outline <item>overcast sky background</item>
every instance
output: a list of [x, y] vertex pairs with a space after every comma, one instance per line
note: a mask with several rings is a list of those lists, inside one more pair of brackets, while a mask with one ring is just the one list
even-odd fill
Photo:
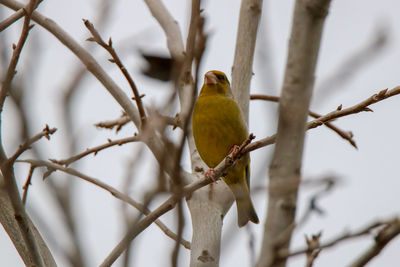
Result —
[[[371, 106], [374, 112], [352, 115], [335, 121], [341, 129], [353, 131], [359, 150], [355, 149], [325, 126], [307, 132], [302, 175], [307, 178], [320, 178], [331, 174], [340, 179], [338, 186], [318, 202], [324, 212], [323, 216], [313, 214], [304, 226], [295, 231], [292, 248], [304, 247], [304, 236], [323, 232], [322, 242], [348, 230], [359, 229], [379, 219], [385, 219], [400, 215], [400, 166], [399, 162], [400, 140], [400, 95]], [[326, 21], [316, 73], [316, 90], [312, 104], [312, 110], [323, 114], [331, 111], [341, 104], [345, 107], [351, 106], [382, 90], [400, 85], [400, 33], [400, 2], [393, 0], [360, 0], [348, 1], [333, 1]], [[36, 71], [29, 79], [28, 105], [33, 123], [32, 133], [39, 132], [46, 124], [59, 129], [51, 141], [40, 141], [39, 146], [46, 159], [68, 157], [59, 107], [65, 83], [80, 65], [74, 55], [45, 30], [37, 25], [27, 40], [39, 46], [28, 45], [17, 70], [23, 69], [32, 57], [25, 56], [33, 49], [39, 59], [32, 61]], [[115, 0], [109, 24], [99, 31], [105, 39], [112, 35], [114, 45], [131, 73], [141, 93], [146, 93], [145, 105], [154, 106], [163, 102], [170, 91], [171, 85], [149, 79], [140, 74], [140, 68], [145, 64], [138, 54], [139, 50], [167, 54], [164, 34], [142, 1]], [[77, 180], [74, 200], [88, 266], [98, 266], [119, 241], [124, 230], [121, 218], [121, 203], [106, 192], [86, 182]], [[251, 92], [278, 95], [283, 79], [294, 1], [264, 1], [263, 13], [257, 46]], [[99, 82], [89, 75], [85, 80], [73, 109], [75, 132], [79, 137], [79, 151], [105, 142], [108, 137], [114, 139], [128, 136], [135, 129], [131, 126], [125, 127], [117, 136], [112, 132], [96, 129], [92, 124], [119, 117], [121, 109]], [[210, 33], [200, 75], [211, 69], [217, 69], [226, 72], [229, 78], [233, 59], [240, 2], [235, 0], [203, 1], [206, 28]], [[266, 201], [266, 193], [256, 193], [253, 198], [261, 223], [238, 229], [236, 225], [236, 207], [232, 208], [226, 217], [220, 266], [249, 266], [249, 232], [253, 233], [258, 253], [262, 238]], [[98, 1], [48, 0], [40, 4], [39, 12], [52, 19], [83, 45], [89, 35], [82, 22], [82, 17], [94, 21], [98, 12]], [[100, 153], [95, 157], [89, 156], [78, 165], [76, 169], [121, 189], [131, 157], [142, 146], [130, 144]], [[60, 225], [61, 218], [55, 212], [45, 185], [37, 171], [29, 194], [28, 209], [46, 240], [51, 236], [65, 245], [69, 245]], [[153, 225], [135, 240], [132, 266], [168, 266], [174, 243]], [[323, 251], [315, 262], [315, 266], [347, 266], [373, 242], [367, 238], [360, 238]], [[250, 104], [250, 131], [260, 138], [274, 134], [276, 130], [276, 104], [257, 101]], [[145, 191], [151, 187], [158, 173], [150, 153], [145, 152], [140, 170], [135, 169], [133, 176], [134, 182], [128, 190], [134, 199], [139, 200]], [[3, 141], [9, 155], [18, 146], [20, 129], [15, 122], [15, 106], [7, 100], [3, 118]], [[338, 80], [329, 79], [336, 73], [354, 68], [349, 59], [370, 45], [378, 34], [386, 36], [387, 41], [379, 51], [364, 58], [367, 62], [350, 76], [343, 76]], [[269, 146], [252, 153], [252, 184], [266, 184], [266, 172], [260, 166], [268, 166], [273, 147]], [[0, 230], [0, 266], [24, 266], [6, 233]], [[397, 266], [400, 261], [400, 238], [393, 241], [367, 266]], [[189, 1], [169, 0], [164, 2], [181, 27], [185, 41], [190, 11]], [[108, 56], [99, 48], [93, 52], [100, 63], [130, 96], [130, 90], [116, 67], [107, 61]], [[298, 216], [302, 215], [312, 194], [319, 191], [320, 187], [300, 189]], [[11, 44], [17, 42], [21, 27], [20, 22], [1, 34], [7, 34], [6, 43], [11, 55]], [[18, 165], [17, 174], [21, 187], [28, 171], [28, 166]], [[163, 215], [161, 219], [174, 229], [175, 217], [173, 212]], [[189, 252], [182, 247], [179, 266], [188, 266]], [[289, 266], [304, 266], [304, 257], [297, 257], [290, 260]], [[190, 216], [186, 216], [185, 239], [191, 240]], [[64, 259], [52, 248], [59, 266], [65, 266]], [[8, 9], [0, 6], [3, 18], [11, 13]], [[162, 201], [161, 197], [151, 205], [152, 210]], [[191, 168], [187, 159], [183, 164], [186, 169]], [[57, 179], [61, 175], [55, 174], [48, 179]]]

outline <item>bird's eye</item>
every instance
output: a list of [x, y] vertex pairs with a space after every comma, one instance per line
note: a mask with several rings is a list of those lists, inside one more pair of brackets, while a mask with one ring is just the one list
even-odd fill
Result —
[[216, 74], [216, 75], [218, 79], [218, 80], [223, 81], [225, 81], [225, 76], [220, 74]]

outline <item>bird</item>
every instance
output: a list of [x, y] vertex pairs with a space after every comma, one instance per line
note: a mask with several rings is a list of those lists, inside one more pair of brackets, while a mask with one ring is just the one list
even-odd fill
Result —
[[[233, 150], [242, 144], [248, 136], [248, 130], [241, 110], [232, 93], [229, 81], [227, 77], [222, 71], [212, 70], [205, 74], [204, 82], [194, 107], [192, 119], [192, 127], [195, 144], [198, 152], [201, 158], [211, 171]], [[238, 160], [234, 166], [230, 168], [222, 178], [232, 192], [236, 201], [237, 210], [238, 226], [241, 227], [245, 225], [250, 221], [254, 223], [259, 223], [258, 217], [251, 200], [249, 187], [250, 169], [250, 154], [246, 154]]]

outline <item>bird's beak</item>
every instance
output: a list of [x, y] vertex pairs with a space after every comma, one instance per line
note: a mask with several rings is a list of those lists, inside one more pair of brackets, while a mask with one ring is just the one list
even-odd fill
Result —
[[216, 75], [212, 72], [210, 71], [205, 74], [205, 84], [209, 85], [213, 85], [217, 84], [217, 79]]

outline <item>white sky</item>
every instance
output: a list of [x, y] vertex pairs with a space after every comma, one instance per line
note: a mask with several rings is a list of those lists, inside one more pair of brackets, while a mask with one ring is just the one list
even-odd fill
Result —
[[[342, 129], [353, 131], [359, 150], [355, 149], [324, 126], [307, 133], [302, 175], [316, 179], [329, 174], [339, 177], [341, 182], [333, 191], [321, 198], [319, 205], [326, 213], [322, 216], [313, 214], [307, 224], [295, 232], [293, 248], [303, 247], [304, 236], [323, 231], [322, 242], [345, 231], [358, 229], [377, 220], [399, 216], [400, 191], [399, 142], [400, 128], [398, 121], [400, 95], [371, 106], [373, 113], [362, 113], [337, 120], [335, 124]], [[400, 85], [400, 49], [399, 18], [400, 2], [393, 0], [361, 0], [347, 1], [333, 1], [325, 26], [316, 74], [316, 90], [326, 83], [329, 77], [346, 67], [345, 60], [370, 43], [380, 28], [388, 34], [387, 44], [343, 84], [337, 81], [333, 85], [333, 93], [326, 94], [317, 90], [312, 106], [313, 111], [324, 113], [331, 111], [341, 104], [345, 107], [358, 103], [380, 90]], [[29, 37], [42, 45], [41, 51], [34, 51], [42, 58], [36, 67], [40, 69], [29, 82], [29, 103], [34, 125], [32, 133], [40, 131], [46, 123], [60, 129], [50, 141], [41, 141], [42, 153], [48, 158], [62, 158], [68, 156], [63, 140], [65, 134], [58, 109], [65, 82], [79, 65], [75, 57], [51, 35], [37, 25]], [[138, 49], [166, 53], [164, 35], [142, 1], [118, 0], [115, 4], [110, 25], [100, 31], [103, 37], [112, 36], [114, 44], [132, 74], [141, 92], [146, 94], [145, 105], [154, 105], [163, 102], [169, 86], [146, 78], [139, 73], [143, 62], [137, 54]], [[100, 189], [77, 179], [75, 201], [88, 266], [97, 266], [118, 242], [123, 231], [121, 216], [121, 203]], [[268, 62], [263, 66], [259, 54], [255, 60], [252, 92], [278, 95], [283, 77], [294, 1], [264, 1], [263, 17], [257, 49], [267, 53]], [[229, 74], [232, 65], [240, 0], [220, 0], [216, 1], [204, 1], [206, 28], [211, 32], [201, 71], [201, 75], [210, 69], [219, 69]], [[105, 89], [92, 77], [87, 77], [72, 113], [76, 116], [74, 123], [76, 133], [80, 136], [79, 151], [105, 142], [107, 138], [118, 138], [114, 133], [96, 129], [93, 124], [102, 120], [117, 118], [121, 110]], [[82, 22], [82, 17], [93, 21], [97, 13], [97, 1], [58, 0], [54, 1], [46, 0], [41, 5], [38, 11], [54, 20], [78, 41], [83, 44], [89, 35]], [[127, 145], [86, 158], [77, 168], [81, 171], [122, 189], [127, 164], [139, 146]], [[169, 262], [174, 243], [152, 225], [137, 238], [132, 266], [164, 266]], [[223, 238], [220, 266], [249, 266], [248, 249], [248, 231], [236, 227], [236, 208], [231, 208], [224, 224], [238, 235], [232, 239]], [[55, 212], [44, 183], [37, 174], [30, 190], [29, 209], [43, 219], [56, 239], [67, 240], [59, 225], [61, 220]], [[345, 266], [352, 262], [371, 242], [362, 238], [323, 251], [315, 262], [316, 266]], [[250, 131], [260, 138], [273, 134], [276, 128], [276, 103], [252, 102], [250, 113]], [[150, 188], [157, 174], [151, 154], [147, 153], [140, 171], [135, 171], [134, 184], [128, 189], [133, 198], [139, 200], [146, 188]], [[17, 147], [19, 129], [14, 120], [14, 107], [7, 101], [3, 124], [3, 138], [8, 154]], [[5, 232], [0, 230], [0, 261], [2, 266], [23, 266], [22, 262]], [[400, 238], [391, 242], [368, 266], [397, 266], [399, 260]], [[190, 11], [186, 1], [170, 0], [164, 1], [185, 35]], [[260, 246], [265, 218], [265, 194], [259, 193], [252, 196], [262, 223], [248, 227], [254, 232], [257, 250]], [[255, 177], [262, 165], [269, 165], [265, 157], [271, 154], [273, 147], [268, 147], [252, 153], [253, 184], [265, 183], [266, 176]], [[109, 63], [103, 51], [97, 48], [95, 56], [126, 92], [131, 92], [116, 67]], [[300, 192], [298, 216], [303, 215], [309, 197], [320, 188], [307, 188]], [[6, 31], [8, 47], [18, 40], [21, 23]], [[180, 266], [188, 266], [189, 252], [182, 247]], [[26, 165], [17, 169], [20, 185], [24, 182], [27, 171]], [[289, 266], [304, 266], [304, 256], [291, 259]], [[187, 215], [184, 237], [190, 241], [190, 217]], [[33, 216], [34, 220], [45, 237], [50, 231]], [[169, 225], [175, 225], [173, 213], [161, 217]], [[127, 126], [118, 137], [128, 136], [133, 128]], [[59, 265], [64, 267], [63, 259], [54, 251]], [[154, 209], [162, 198], [151, 205]], [[54, 175], [49, 179], [57, 179], [58, 175]]]

